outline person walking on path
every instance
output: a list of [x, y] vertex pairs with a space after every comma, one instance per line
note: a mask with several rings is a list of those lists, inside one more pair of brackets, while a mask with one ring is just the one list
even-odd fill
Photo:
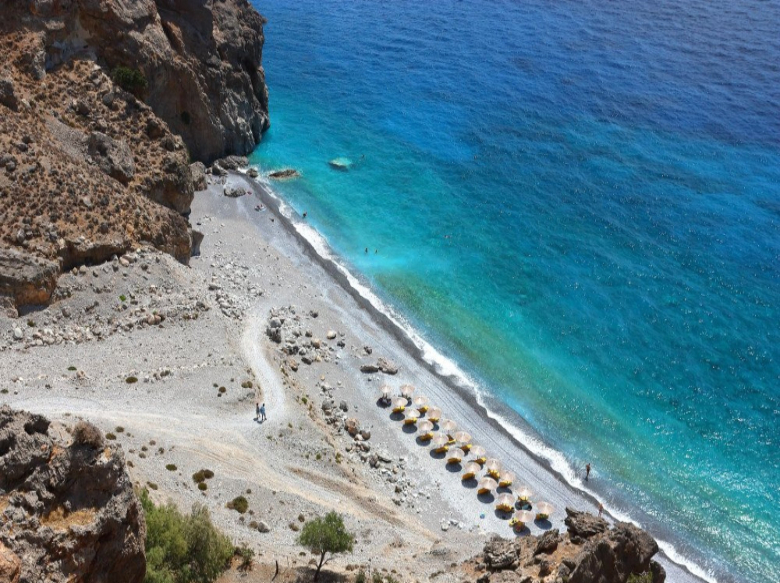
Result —
[[585, 468], [586, 470], [586, 475], [585, 480], [587, 481], [589, 480], [589, 476], [591, 469], [591, 467], [589, 463], [587, 463]]
[[259, 410], [261, 419], [259, 420], [262, 422], [266, 420], [265, 404], [263, 403]]
[[256, 415], [255, 420], [258, 421], [260, 420], [261, 412], [260, 407], [260, 403], [258, 402], [256, 402]]

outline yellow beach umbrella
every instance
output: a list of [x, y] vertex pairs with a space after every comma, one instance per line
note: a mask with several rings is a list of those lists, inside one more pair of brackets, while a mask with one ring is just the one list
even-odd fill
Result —
[[417, 424], [418, 431], [419, 437], [422, 441], [427, 441], [433, 438], [433, 425], [430, 421], [426, 420], [420, 420]]
[[406, 398], [407, 399], [411, 399], [412, 394], [414, 393], [415, 389], [412, 385], [408, 384], [407, 384], [400, 386], [400, 394], [401, 396]]
[[518, 501], [524, 502], [529, 501], [533, 493], [527, 486], [523, 486], [520, 490], [516, 492]]
[[504, 493], [499, 495], [496, 501], [496, 509], [502, 511], [507, 512], [511, 511], [514, 507], [514, 496], [508, 493]]
[[403, 413], [407, 404], [407, 400], [402, 397], [397, 397], [392, 400], [393, 413]]
[[471, 442], [472, 438], [470, 434], [465, 431], [457, 431], [453, 436], [455, 440], [464, 451], [468, 452], [471, 447]]
[[507, 487], [511, 486], [512, 482], [513, 482], [515, 477], [513, 473], [504, 469], [500, 474], [498, 481], [500, 487]]
[[426, 414], [427, 419], [428, 419], [434, 423], [436, 423], [440, 420], [442, 412], [440, 408], [434, 407], [430, 407]]
[[427, 397], [421, 395], [413, 398], [413, 404], [416, 409], [422, 414], [423, 414], [428, 410], [429, 406], [428, 404], [429, 402]]
[[515, 513], [510, 521], [510, 525], [516, 530], [522, 530], [526, 523], [534, 521], [534, 516], [533, 512], [526, 510], [521, 510]]
[[406, 425], [410, 424], [414, 424], [418, 421], [419, 417], [419, 412], [415, 409], [406, 409], [405, 412], [404, 424]]
[[449, 439], [446, 435], [437, 432], [433, 436], [432, 440], [433, 450], [437, 453], [442, 453], [447, 451]]
[[453, 438], [453, 434], [457, 428], [457, 423], [450, 419], [444, 419], [439, 422], [439, 427], [441, 431], [446, 433], [452, 440]]
[[470, 448], [470, 454], [474, 457], [474, 461], [481, 465], [485, 463], [487, 458], [486, 457], [486, 451], [484, 447], [477, 445], [475, 445]]
[[477, 473], [481, 471], [481, 466], [475, 462], [472, 461], [467, 463], [464, 469], [464, 473], [462, 475], [462, 480], [469, 480], [474, 478]]
[[494, 458], [486, 460], [485, 467], [486, 471], [488, 475], [495, 479], [499, 479], [502, 466], [500, 461]]
[[485, 494], [489, 493], [497, 488], [498, 486], [497, 482], [493, 479], [489, 477], [483, 477], [479, 482], [477, 488], [478, 494]]
[[453, 464], [460, 463], [466, 455], [461, 449], [457, 448], [453, 448], [448, 450], [447, 459], [447, 464]]
[[554, 511], [554, 507], [550, 503], [546, 502], [541, 502], [535, 506], [537, 511], [536, 518], [538, 520], [547, 520]]

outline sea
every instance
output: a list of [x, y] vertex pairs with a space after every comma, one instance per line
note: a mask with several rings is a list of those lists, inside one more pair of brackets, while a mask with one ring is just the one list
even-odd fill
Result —
[[[425, 345], [442, 370], [454, 372], [509, 424], [567, 480], [603, 499], [608, 509], [649, 529], [669, 556], [711, 582], [777, 583], [780, 563], [780, 3], [776, 0], [556, 0], [251, 0], [268, 20], [263, 58], [270, 94], [271, 127], [250, 159], [264, 171], [292, 167], [303, 173], [300, 179], [272, 184], [279, 196], [321, 234], [341, 264]], [[583, 481], [584, 464], [591, 463], [590, 481]], [[348, 168], [332, 167], [337, 158]]]

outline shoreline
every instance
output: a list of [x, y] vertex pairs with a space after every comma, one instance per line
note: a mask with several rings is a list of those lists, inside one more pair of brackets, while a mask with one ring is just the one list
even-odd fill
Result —
[[[394, 311], [388, 306], [363, 282], [338, 260], [338, 255], [332, 250], [323, 236], [315, 229], [302, 221], [296, 221], [292, 215], [296, 212], [269, 185], [257, 178], [253, 179], [241, 172], [229, 171], [228, 179], [241, 179], [263, 205], [272, 212], [290, 237], [294, 239], [306, 257], [317, 265], [368, 314], [370, 318], [397, 342], [417, 364], [438, 380], [472, 411], [537, 465], [540, 470], [550, 475], [573, 496], [587, 502], [591, 507], [576, 507], [577, 510], [595, 510], [600, 503], [604, 504], [604, 516], [612, 522], [622, 521], [642, 525], [630, 516], [609, 508], [605, 501], [592, 492], [570, 482], [561, 471], [556, 468], [552, 460], [523, 443], [522, 438], [538, 441], [543, 448], [558, 453], [515, 412], [488, 395], [502, 411], [496, 412], [480, 401], [483, 396], [475, 385], [465, 386], [469, 376], [460, 370], [457, 364], [452, 364], [458, 370], [447, 374], [441, 364], [428, 357], [426, 346], [441, 358], [447, 359], [413, 330], [407, 330], [395, 317]], [[658, 538], [660, 550], [656, 558], [667, 571], [668, 580], [704, 583], [731, 583], [728, 579], [717, 579], [707, 573], [693, 561], [679, 553], [673, 543]], [[320, 241], [324, 247], [323, 252], [299, 229], [304, 224]], [[382, 306], [379, 307], [357, 287], [355, 283], [366, 290]], [[505, 415], [516, 416], [519, 423], [506, 419]], [[415, 335], [424, 346], [417, 345]], [[517, 430], [521, 435], [517, 435], [512, 431]]]

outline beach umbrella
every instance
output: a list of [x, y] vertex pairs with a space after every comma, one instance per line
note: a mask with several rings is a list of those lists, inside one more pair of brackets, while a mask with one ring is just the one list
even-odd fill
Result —
[[461, 449], [457, 448], [453, 448], [448, 450], [447, 459], [447, 463], [450, 464], [460, 463], [466, 455]]
[[500, 476], [498, 481], [500, 487], [507, 487], [511, 486], [511, 485], [514, 480], [515, 476], [512, 472], [506, 470], [500, 471]]
[[449, 441], [448, 436], [438, 432], [433, 435], [432, 442], [433, 448], [435, 452], [439, 453], [446, 452], [448, 448], [448, 443]]
[[477, 445], [475, 445], [470, 448], [470, 452], [473, 457], [474, 455], [474, 460], [481, 465], [485, 463], [487, 458], [486, 457], [486, 451], [484, 447]]
[[411, 399], [411, 397], [415, 389], [412, 385], [407, 384], [400, 386], [400, 394], [401, 396], [406, 398], [407, 399]]
[[500, 478], [500, 474], [502, 467], [502, 465], [500, 461], [494, 458], [486, 460], [485, 467], [486, 471], [488, 475], [496, 479]]
[[405, 412], [404, 424], [415, 424], [419, 417], [419, 412], [415, 409], [406, 409]]
[[432, 439], [433, 435], [433, 425], [430, 421], [426, 420], [418, 421], [417, 426], [420, 440], [426, 441]]
[[413, 398], [413, 404], [416, 409], [423, 415], [428, 409], [428, 405], [429, 401], [428, 401], [427, 397], [421, 395]]
[[453, 436], [455, 440], [460, 446], [464, 451], [468, 452], [471, 446], [471, 442], [472, 438], [470, 434], [464, 431], [457, 431]]
[[523, 486], [520, 490], [516, 492], [518, 501], [524, 502], [529, 500], [533, 493], [527, 486]]
[[440, 420], [441, 416], [441, 409], [436, 407], [432, 407], [428, 409], [426, 416], [427, 418], [434, 423], [436, 423]]
[[489, 477], [484, 477], [479, 481], [477, 489], [479, 494], [486, 494], [496, 489], [498, 486], [497, 482], [493, 479]]
[[392, 389], [389, 385], [385, 384], [380, 389], [380, 399], [381, 399], [386, 402], [389, 402], [392, 391]]
[[402, 397], [397, 397], [392, 400], [393, 413], [400, 413], [404, 411], [407, 403], [406, 399]]
[[452, 435], [457, 428], [457, 423], [450, 419], [444, 419], [439, 422], [439, 426], [440, 430], [448, 434], [452, 439]]
[[516, 512], [515, 513], [510, 521], [510, 525], [517, 530], [522, 530], [526, 523], [534, 521], [534, 516], [533, 512], [526, 510], [521, 510]]
[[554, 512], [554, 507], [550, 503], [546, 502], [541, 502], [535, 506], [537, 511], [536, 518], [538, 520], [544, 520], [548, 519], [550, 515]]
[[462, 475], [462, 480], [469, 480], [474, 478], [481, 470], [481, 466], [477, 463], [472, 461], [467, 463], [465, 467], [464, 472]]
[[504, 493], [499, 495], [496, 501], [496, 509], [499, 510], [508, 512], [512, 510], [514, 506], [514, 496], [508, 493]]

